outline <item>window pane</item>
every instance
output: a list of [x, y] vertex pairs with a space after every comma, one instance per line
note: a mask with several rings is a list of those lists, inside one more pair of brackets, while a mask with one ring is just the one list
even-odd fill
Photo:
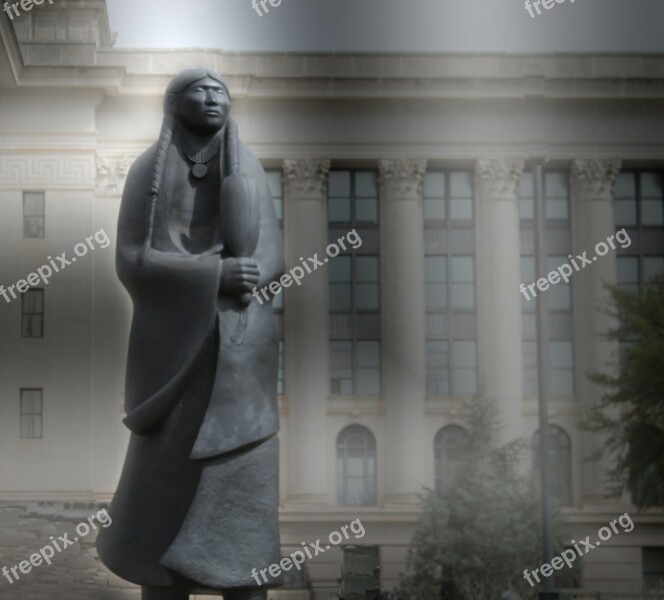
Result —
[[360, 198], [355, 200], [355, 217], [356, 221], [366, 223], [371, 223], [373, 224], [378, 223], [378, 202], [376, 198], [369, 199], [365, 198]]
[[447, 278], [447, 267], [446, 256], [436, 255], [425, 256], [425, 277], [426, 285], [425, 290], [426, 304], [427, 310], [439, 310], [447, 307], [447, 287], [445, 283]]
[[44, 217], [24, 217], [24, 238], [44, 238]]
[[523, 377], [524, 395], [536, 395], [537, 393], [538, 380], [537, 363], [537, 343], [534, 341], [528, 340], [522, 342], [523, 354]]
[[472, 199], [473, 195], [472, 173], [468, 172], [452, 172], [450, 175], [450, 194], [452, 198], [463, 198]]
[[43, 217], [44, 215], [44, 211], [45, 197], [43, 193], [35, 193], [25, 192], [23, 198], [24, 217], [36, 216]]
[[330, 359], [331, 393], [336, 394], [352, 394], [352, 342], [348, 341], [330, 341]]
[[568, 218], [568, 205], [567, 200], [554, 199], [556, 200], [546, 200], [546, 205], [545, 210], [547, 219], [557, 219], [564, 220]]
[[550, 357], [551, 379], [551, 392], [555, 395], [572, 395], [574, 392], [574, 370], [573, 345], [571, 341], [551, 341], [549, 345]]
[[472, 200], [468, 199], [452, 199], [450, 202], [450, 217], [454, 220], [472, 220], [473, 216]]
[[662, 272], [664, 269], [664, 256], [646, 256], [643, 260], [643, 276], [646, 281], [652, 277], [656, 274]]
[[641, 173], [641, 197], [649, 199], [657, 199], [661, 200], [663, 198], [662, 181], [661, 175], [657, 173]]
[[37, 439], [42, 437], [42, 413], [43, 409], [42, 398], [42, 389], [20, 389], [20, 437], [24, 439]]
[[[555, 285], [550, 285], [546, 292], [548, 295], [549, 308], [553, 310], [566, 310], [571, 308], [572, 304], [571, 283], [565, 283], [562, 279]], [[567, 256], [549, 256], [547, 263], [548, 272], [555, 271], [560, 266], [568, 262]]]
[[445, 203], [444, 199], [426, 199], [425, 197], [423, 205], [424, 216], [425, 220], [443, 220], [446, 218]]
[[426, 342], [427, 366], [427, 393], [433, 395], [449, 395], [449, 363], [448, 342], [443, 340], [430, 340]]
[[379, 264], [377, 256], [358, 256], [356, 260], [357, 272], [357, 281], [362, 282], [378, 282], [379, 278]]
[[455, 367], [476, 367], [476, 362], [475, 341], [454, 341], [454, 361]]
[[358, 341], [358, 366], [363, 367], [373, 367], [380, 368], [380, 343], [377, 341]]
[[635, 177], [634, 173], [621, 173], [617, 175], [614, 191], [615, 198], [628, 199], [632, 199], [636, 197], [636, 192]]
[[628, 200], [616, 199], [615, 204], [615, 219], [616, 225], [627, 226], [632, 226], [637, 224], [637, 217], [636, 200], [632, 199]]
[[357, 395], [376, 395], [380, 394], [380, 369], [370, 369], [358, 368], [357, 373]]
[[455, 308], [474, 308], [474, 264], [473, 257], [467, 256], [452, 256], [451, 261], [452, 291], [452, 306]]
[[424, 179], [424, 198], [443, 199], [445, 196], [445, 174], [442, 172], [430, 172], [425, 174]]
[[446, 281], [446, 256], [440, 255], [429, 255], [425, 257], [425, 277], [427, 283], [442, 283]]
[[329, 277], [331, 282], [335, 283], [346, 282], [350, 283], [352, 280], [352, 260], [350, 256], [346, 255], [341, 255], [334, 258], [331, 258], [329, 262]]
[[377, 178], [375, 172], [357, 172], [355, 175], [355, 191], [356, 197], [365, 198], [377, 198], [378, 194], [377, 185]]
[[617, 275], [617, 282], [620, 287], [625, 289], [638, 290], [639, 284], [639, 268], [638, 257], [628, 256], [618, 256], [616, 261]]
[[379, 288], [378, 284], [356, 284], [356, 308], [360, 311], [374, 311], [379, 310]]
[[533, 176], [532, 172], [523, 172], [520, 179], [519, 192], [519, 213], [520, 219], [526, 219], [530, 220], [534, 219], [534, 197]]
[[641, 221], [643, 225], [656, 226], [664, 225], [664, 203], [662, 200], [644, 199], [641, 202]]
[[454, 368], [454, 393], [459, 394], [474, 394], [476, 391], [476, 345], [474, 341], [455, 341], [453, 344]]
[[550, 173], [544, 173], [544, 184], [545, 210], [547, 219], [555, 219], [566, 220], [568, 217], [568, 174], [565, 172], [554, 172]]
[[330, 304], [330, 312], [350, 312], [352, 309], [352, 287], [350, 283], [331, 283], [329, 288], [330, 294], [329, 300]]
[[329, 198], [328, 203], [328, 217], [330, 222], [338, 222], [345, 223], [350, 222], [351, 218], [350, 198]]
[[451, 264], [452, 269], [452, 282], [457, 283], [474, 283], [474, 260], [472, 256], [453, 256]]
[[566, 172], [550, 172], [548, 173], [544, 173], [544, 189], [545, 197], [549, 199], [567, 199], [568, 195], [568, 177]]
[[328, 188], [328, 195], [332, 198], [350, 198], [351, 191], [350, 178], [350, 172], [346, 171], [333, 171], [329, 173]]
[[43, 313], [43, 290], [39, 289], [30, 289], [22, 295], [22, 300], [23, 314]]

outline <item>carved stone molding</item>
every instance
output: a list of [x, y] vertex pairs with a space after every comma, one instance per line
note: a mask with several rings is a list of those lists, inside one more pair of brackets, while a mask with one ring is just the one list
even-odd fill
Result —
[[285, 192], [286, 199], [298, 199], [325, 198], [326, 189], [331, 163], [329, 159], [308, 159], [285, 159], [282, 164]]
[[480, 159], [476, 162], [475, 171], [475, 182], [476, 194], [478, 198], [495, 199], [512, 199], [517, 201], [520, 178], [524, 168], [524, 161], [519, 159]]
[[618, 159], [600, 160], [594, 159], [576, 159], [572, 161], [571, 176], [571, 180], [572, 190], [575, 197], [580, 199], [589, 198], [595, 198], [612, 199], [614, 184], [621, 167], [621, 161]]
[[127, 154], [119, 155], [110, 155], [97, 153], [95, 160], [96, 166], [96, 173], [95, 190], [97, 194], [104, 195], [121, 195], [129, 169], [136, 157], [131, 157]]
[[423, 191], [423, 181], [428, 161], [424, 159], [381, 159], [379, 163], [379, 183], [382, 199], [400, 199], [421, 200]]
[[92, 156], [64, 154], [57, 156], [14, 155], [0, 154], [0, 188], [7, 188], [78, 189], [84, 188], [91, 189], [94, 184], [94, 165]]

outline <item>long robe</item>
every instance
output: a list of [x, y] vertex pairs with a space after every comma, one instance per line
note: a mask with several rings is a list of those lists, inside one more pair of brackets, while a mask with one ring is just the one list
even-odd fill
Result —
[[[225, 589], [257, 585], [250, 571], [266, 567], [280, 560], [278, 521], [278, 418], [276, 390], [278, 360], [278, 333], [271, 303], [253, 300], [247, 308], [247, 330], [240, 346], [229, 342], [241, 308], [235, 297], [219, 293], [222, 259], [230, 255], [221, 238], [219, 252], [191, 253], [176, 244], [151, 247], [140, 261], [147, 228], [147, 205], [155, 156], [154, 145], [135, 162], [128, 175], [119, 217], [116, 269], [134, 304], [127, 365], [124, 421], [132, 433], [122, 475], [109, 511], [114, 525], [100, 532], [97, 543], [100, 558], [109, 569], [126, 580], [146, 586]], [[256, 179], [260, 193], [260, 232], [254, 257], [260, 273], [259, 288], [278, 278], [285, 270], [281, 235], [263, 169], [251, 152], [240, 144], [240, 171]], [[163, 237], [170, 206], [178, 186], [187, 185], [188, 165], [174, 144], [168, 152], [168, 166], [156, 212], [164, 217], [155, 226]], [[219, 180], [224, 166], [220, 159], [220, 169], [207, 176]], [[224, 202], [217, 192], [209, 202]]]

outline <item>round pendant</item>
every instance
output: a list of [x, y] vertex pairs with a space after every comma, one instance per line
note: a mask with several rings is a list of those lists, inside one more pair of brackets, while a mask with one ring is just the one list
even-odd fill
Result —
[[206, 165], [201, 163], [197, 163], [193, 165], [191, 171], [193, 176], [199, 179], [203, 178], [207, 175], [208, 169]]

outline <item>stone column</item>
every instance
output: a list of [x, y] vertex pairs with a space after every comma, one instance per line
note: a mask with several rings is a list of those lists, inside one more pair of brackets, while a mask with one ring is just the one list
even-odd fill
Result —
[[[319, 269], [305, 276], [300, 287], [293, 285], [285, 290], [285, 393], [288, 403], [288, 450], [287, 504], [329, 503], [327, 467], [328, 460], [326, 404], [329, 393], [329, 322], [328, 269]], [[286, 264], [288, 270], [315, 254], [324, 254], [328, 236], [326, 192], [330, 161], [322, 159], [283, 160], [285, 209], [284, 223]]]
[[386, 504], [406, 505], [417, 502], [416, 496], [425, 482], [423, 459], [425, 451], [432, 452], [431, 444], [424, 446], [424, 428], [426, 382], [426, 324], [424, 284], [424, 240], [422, 198], [423, 190], [423, 178], [426, 168], [426, 160], [381, 160], [379, 164], [380, 206], [382, 361], [382, 394], [386, 402], [387, 416], [387, 491]]
[[524, 164], [522, 160], [477, 160], [475, 177], [477, 247], [476, 251], [478, 331], [478, 392], [496, 403], [502, 428], [497, 440], [500, 444], [512, 441], [523, 434], [522, 419], [523, 374], [521, 297], [519, 292], [520, 276], [520, 237], [518, 203], [519, 183]]
[[[589, 371], [608, 371], [616, 343], [607, 341], [603, 336], [614, 324], [613, 320], [601, 311], [607, 306], [609, 296], [603, 286], [604, 282], [616, 284], [616, 251], [609, 248], [608, 253], [574, 276], [572, 283], [574, 299], [576, 395], [584, 412], [597, 403], [603, 391], [584, 375]], [[596, 257], [595, 246], [600, 242], [606, 243], [608, 237], [616, 232], [615, 225], [613, 193], [614, 182], [621, 165], [620, 160], [573, 160], [571, 178], [573, 217], [573, 251], [575, 255], [587, 251], [588, 258]], [[582, 465], [582, 491], [585, 501], [602, 501], [605, 490], [602, 483], [607, 465], [607, 461], [587, 462], [586, 458], [603, 445], [601, 436], [588, 432], [581, 432], [581, 451], [576, 462]]]

